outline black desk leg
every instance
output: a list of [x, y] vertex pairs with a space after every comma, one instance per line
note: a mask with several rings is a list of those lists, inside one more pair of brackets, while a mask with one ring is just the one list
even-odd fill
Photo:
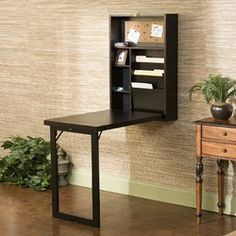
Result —
[[57, 131], [51, 127], [50, 128], [50, 137], [51, 155], [51, 182], [52, 200], [52, 215], [55, 217], [59, 216], [58, 215], [59, 209], [58, 190], [58, 174], [57, 176], [58, 168], [57, 154], [56, 143], [56, 139]]
[[98, 133], [95, 133], [91, 135], [92, 161], [92, 189], [93, 217], [94, 226], [99, 227], [100, 227], [100, 199], [99, 180], [99, 140]]
[[98, 133], [91, 134], [91, 152], [92, 156], [91, 160], [92, 164], [92, 207], [93, 215], [92, 219], [85, 218], [64, 213], [59, 211], [59, 201], [58, 178], [58, 166], [56, 142], [57, 131], [51, 127], [50, 130], [50, 135], [51, 157], [51, 180], [52, 202], [52, 213], [53, 217], [60, 218], [65, 220], [69, 220], [76, 221], [83, 224], [92, 226], [96, 227], [100, 227], [100, 201], [99, 178], [99, 140]]

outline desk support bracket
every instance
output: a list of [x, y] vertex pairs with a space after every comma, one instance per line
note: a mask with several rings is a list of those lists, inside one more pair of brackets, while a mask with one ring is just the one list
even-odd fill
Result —
[[63, 133], [63, 131], [61, 131], [56, 137], [56, 141], [58, 141], [58, 140]]
[[102, 134], [102, 131], [98, 132], [98, 140], [99, 140]]

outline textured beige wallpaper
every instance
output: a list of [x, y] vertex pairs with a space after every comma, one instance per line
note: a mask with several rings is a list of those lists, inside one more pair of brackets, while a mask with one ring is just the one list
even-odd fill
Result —
[[[193, 104], [189, 102], [187, 91], [192, 84], [206, 77], [208, 73], [222, 73], [236, 78], [236, 4], [235, 0], [222, 1], [216, 0], [163, 1], [137, 0], [133, 1], [83, 0], [0, 0], [0, 141], [8, 136], [18, 134], [24, 136], [28, 135], [49, 138], [49, 132], [48, 127], [43, 126], [43, 119], [105, 109], [109, 108], [109, 89], [108, 36], [108, 14], [134, 14], [138, 12], [144, 15], [153, 15], [174, 12], [179, 13], [179, 81], [178, 85], [179, 97], [179, 120], [171, 123], [161, 123], [155, 122], [104, 132], [100, 141], [100, 166], [102, 174], [110, 175], [145, 183], [179, 187], [194, 190], [195, 160], [194, 156], [195, 144], [195, 128], [192, 121], [209, 115], [208, 107], [204, 102], [201, 96], [195, 96]], [[61, 143], [72, 156], [75, 166], [86, 168], [90, 168], [90, 141], [89, 136], [72, 134], [64, 134], [61, 139]], [[216, 191], [215, 163], [205, 160], [205, 166], [204, 187], [206, 191]], [[236, 187], [233, 178], [233, 166], [230, 164], [226, 184], [227, 191], [231, 193], [232, 185]]]

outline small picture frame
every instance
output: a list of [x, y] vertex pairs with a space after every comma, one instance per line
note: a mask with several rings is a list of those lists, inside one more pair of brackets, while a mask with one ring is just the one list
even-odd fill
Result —
[[117, 65], [125, 65], [126, 63], [127, 56], [128, 52], [128, 50], [122, 49], [118, 49], [117, 51], [115, 63]]

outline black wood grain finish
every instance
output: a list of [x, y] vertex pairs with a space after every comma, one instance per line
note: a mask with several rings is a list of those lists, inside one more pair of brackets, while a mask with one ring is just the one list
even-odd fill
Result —
[[110, 129], [117, 128], [149, 121], [158, 120], [162, 120], [162, 113], [158, 113], [132, 112], [133, 111], [126, 112], [119, 110], [104, 110], [100, 111], [88, 113], [69, 116], [52, 119], [45, 120], [44, 123], [45, 125], [49, 125], [60, 130], [63, 130], [71, 132], [91, 133], [95, 132]]
[[[177, 120], [178, 113], [177, 104], [177, 94], [178, 64], [178, 14], [163, 14], [165, 15], [147, 16], [141, 16], [137, 17], [131, 16], [111, 16], [110, 19], [110, 109], [119, 109], [125, 111], [135, 111], [163, 113], [163, 120]], [[134, 24], [139, 24], [140, 38], [137, 44], [129, 42], [129, 46], [115, 48], [114, 43], [120, 41], [124, 41], [129, 29], [126, 29], [127, 23], [137, 22]], [[145, 35], [151, 33], [146, 29], [142, 29], [142, 24], [139, 22], [146, 22], [147, 27], [152, 22], [158, 22], [163, 25], [163, 32], [162, 39], [147, 38]], [[121, 50], [126, 51], [127, 55], [125, 66], [117, 66], [115, 60], [117, 53]], [[164, 58], [164, 63], [149, 63], [136, 61], [136, 57], [141, 55], [150, 58]], [[153, 89], [132, 88], [132, 82], [140, 83], [147, 83], [151, 85]], [[151, 75], [147, 73], [157, 69], [165, 72], [162, 74], [149, 76]], [[114, 89], [119, 87], [123, 88], [128, 93], [114, 93]], [[138, 70], [144, 70], [143, 74], [134, 74]], [[141, 38], [145, 38], [145, 40], [141, 40]]]

